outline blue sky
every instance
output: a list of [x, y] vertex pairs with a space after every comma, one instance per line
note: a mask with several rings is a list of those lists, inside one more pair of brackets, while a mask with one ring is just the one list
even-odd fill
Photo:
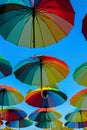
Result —
[[[11, 64], [13, 68], [18, 62], [30, 56], [41, 54], [39, 55], [48, 55], [53, 56], [61, 60], [65, 61], [68, 65], [70, 69], [70, 72], [66, 79], [64, 80], [60, 83], [58, 85], [61, 91], [63, 91], [68, 96], [68, 100], [63, 105], [53, 108], [63, 114], [61, 119], [64, 123], [65, 122], [64, 117], [67, 113], [73, 109], [75, 109], [69, 103], [69, 99], [77, 92], [83, 89], [84, 89], [84, 87], [77, 84], [73, 79], [73, 73], [77, 67], [86, 61], [87, 61], [87, 42], [84, 37], [81, 31], [82, 29], [82, 20], [85, 15], [87, 12], [87, 0], [71, 0], [71, 3], [74, 9], [75, 13], [75, 23], [73, 28], [69, 34], [64, 38], [56, 44], [54, 44], [50, 46], [44, 48], [34, 49], [27, 48], [16, 46], [5, 40], [1, 37], [0, 38], [0, 55], [7, 59]], [[12, 86], [16, 88], [17, 88], [24, 96], [29, 89], [34, 89], [34, 88], [28, 85], [26, 85], [22, 83], [15, 78], [14, 74], [12, 74], [12, 75], [2, 79], [0, 79], [0, 83], [1, 85], [3, 84]], [[26, 111], [28, 115], [32, 112], [37, 109], [30, 106], [23, 102], [22, 104], [15, 106], [21, 108]], [[22, 130], [32, 130], [30, 129], [41, 130], [36, 127], [32, 126], [24, 129]], [[1, 0], [4, 1], [6, 0]]]

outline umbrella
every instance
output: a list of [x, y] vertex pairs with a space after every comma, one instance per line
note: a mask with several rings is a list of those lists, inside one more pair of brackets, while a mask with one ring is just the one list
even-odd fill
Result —
[[53, 121], [59, 119], [62, 115], [60, 113], [53, 109], [49, 108], [41, 108], [37, 110], [30, 114], [29, 117], [31, 120], [39, 122], [44, 122], [42, 121], [48, 120]]
[[24, 3], [23, 4], [19, 3], [20, 4], [14, 3], [12, 3], [0, 5], [0, 20], [1, 18], [0, 25], [0, 34], [6, 39], [12, 42], [16, 45], [34, 48], [39, 47], [43, 47], [49, 45], [58, 41], [63, 38], [69, 33], [72, 28], [74, 24], [74, 16], [75, 14], [73, 9], [71, 5], [69, 0], [50, 0], [23, 0]]
[[10, 108], [12, 107], [8, 108], [4, 108], [3, 111], [2, 111], [0, 116], [1, 116], [3, 120], [9, 121], [20, 120], [26, 117], [27, 115], [27, 113], [20, 109], [16, 108]]
[[87, 121], [83, 122], [66, 122], [65, 125], [66, 127], [71, 128], [83, 128], [87, 127]]
[[82, 24], [82, 32], [86, 40], [87, 40], [87, 13], [83, 19]]
[[80, 108], [87, 108], [87, 103], [86, 105], [87, 97], [87, 89], [84, 89], [78, 92], [70, 99], [70, 103], [74, 106], [76, 106]]
[[9, 75], [12, 74], [12, 68], [9, 62], [1, 56], [0, 57], [0, 79]]
[[25, 98], [25, 102], [32, 106], [37, 107], [43, 107], [41, 108], [45, 107], [45, 108], [49, 107], [53, 107], [58, 106], [64, 103], [67, 99], [67, 97], [64, 93], [57, 89], [53, 88], [49, 88], [49, 91], [48, 88], [46, 89], [47, 88], [43, 89], [43, 97], [41, 94], [41, 89], [37, 89], [33, 91], [31, 91], [27, 94]]
[[59, 82], [65, 78], [68, 74], [69, 73], [69, 69], [67, 65], [62, 61], [54, 57], [50, 56], [46, 56], [42, 55], [44, 56], [36, 56], [30, 57], [22, 61], [18, 64], [15, 66], [14, 73], [17, 79], [18, 79], [22, 82], [30, 85], [34, 85], [41, 86], [42, 89], [42, 86], [48, 86], [46, 85], [51, 86], [56, 83], [54, 82]]
[[33, 123], [28, 117], [25, 118], [21, 120], [11, 121], [6, 122], [6, 124], [8, 127], [19, 128], [19, 129], [22, 128], [31, 126]]
[[66, 120], [72, 122], [83, 122], [87, 121], [87, 109], [82, 109], [76, 108], [75, 110], [67, 114], [65, 117]]
[[9, 127], [6, 127], [1, 130], [15, 130], [17, 129], [13, 129]]
[[62, 126], [63, 123], [59, 120], [52, 121], [48, 120], [47, 120], [43, 122], [38, 122], [35, 126], [39, 127], [40, 128], [56, 128], [57, 126], [57, 128], [61, 126]]
[[15, 105], [21, 103], [24, 99], [23, 95], [16, 89], [12, 87], [5, 85], [0, 85], [0, 104], [2, 107], [3, 110], [3, 105], [6, 106]]
[[63, 126], [61, 126], [57, 128], [53, 128], [50, 130], [74, 130], [72, 128], [68, 128]]
[[85, 86], [87, 86], [87, 62], [84, 63], [78, 67], [75, 71], [73, 75], [75, 81], [79, 84]]

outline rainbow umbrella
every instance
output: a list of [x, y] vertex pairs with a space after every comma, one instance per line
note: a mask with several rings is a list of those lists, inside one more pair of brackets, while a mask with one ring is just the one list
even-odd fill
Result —
[[1, 116], [3, 120], [8, 121], [20, 120], [26, 117], [27, 115], [27, 113], [22, 110], [18, 108], [14, 108], [10, 107], [11, 108], [4, 108], [0, 114], [0, 116]]
[[73, 130], [75, 129], [64, 127], [65, 126], [61, 126], [57, 128], [53, 128], [50, 130]]
[[66, 36], [70, 31], [72, 28], [74, 24], [74, 16], [75, 14], [73, 9], [71, 5], [69, 0], [50, 0], [23, 0], [23, 3], [16, 1], [18, 0], [16, 0], [15, 3], [9, 2], [11, 3], [7, 4], [0, 5], [0, 19], [2, 19], [0, 22], [0, 33], [3, 37], [9, 41], [13, 42], [15, 45], [29, 47], [33, 48], [40, 47], [44, 47], [51, 44], [56, 42], [60, 40]]
[[6, 127], [1, 130], [15, 130], [17, 129], [13, 129], [9, 127]]
[[87, 62], [84, 63], [78, 67], [75, 71], [73, 75], [75, 81], [79, 84], [85, 86], [87, 86]]
[[75, 110], [69, 113], [65, 116], [65, 119], [70, 122], [83, 122], [87, 121], [87, 109], [82, 109], [76, 108]]
[[87, 14], [86, 14], [82, 21], [82, 32], [86, 40], [87, 40]]
[[0, 57], [0, 79], [7, 76], [12, 74], [12, 68], [9, 62], [1, 56]]
[[83, 128], [87, 127], [87, 121], [83, 122], [66, 122], [65, 125], [66, 127], [71, 128], [75, 128], [80, 129], [78, 128]]
[[47, 120], [53, 121], [59, 119], [62, 115], [60, 113], [53, 109], [49, 108], [41, 108], [37, 110], [30, 114], [29, 117], [31, 120], [38, 122], [45, 122], [43, 121]]
[[80, 108], [87, 108], [87, 103], [86, 105], [87, 97], [87, 89], [84, 89], [80, 91], [75, 94], [70, 100], [70, 104], [74, 106], [76, 106]]
[[[49, 86], [55, 84], [55, 82], [59, 82], [65, 78], [68, 74], [69, 73], [69, 69], [67, 65], [67, 64], [60, 60], [54, 57], [50, 56], [46, 56], [42, 55], [44, 56], [36, 56], [30, 57], [22, 61], [18, 64], [15, 66], [14, 73], [17, 79], [18, 79], [22, 82], [30, 85], [34, 85], [41, 86], [41, 88], [48, 85]], [[37, 79], [38, 76], [38, 81]]]
[[2, 107], [3, 110], [3, 106], [7, 106], [14, 105], [21, 103], [24, 99], [23, 95], [16, 89], [12, 87], [5, 85], [0, 85], [0, 104]]
[[46, 108], [49, 107], [53, 107], [58, 106], [62, 104], [67, 100], [67, 96], [62, 92], [59, 90], [54, 88], [50, 88], [48, 89], [44, 88], [43, 91], [43, 97], [41, 94], [41, 89], [37, 89], [33, 91], [28, 92], [28, 93], [25, 98], [25, 102], [32, 106], [37, 107], [44, 108], [42, 107]]
[[48, 120], [47, 120], [43, 122], [38, 122], [35, 126], [39, 127], [40, 128], [56, 128], [57, 126], [57, 128], [61, 126], [62, 126], [63, 123], [59, 120], [52, 121]]
[[20, 128], [22, 128], [28, 127], [34, 124], [33, 123], [28, 117], [25, 118], [21, 120], [11, 121], [6, 122], [6, 125], [9, 127], [15, 128], [19, 128], [19, 129], [20, 130]]

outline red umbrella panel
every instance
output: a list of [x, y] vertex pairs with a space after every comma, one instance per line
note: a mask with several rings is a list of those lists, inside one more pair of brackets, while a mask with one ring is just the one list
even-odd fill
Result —
[[3, 111], [1, 111], [0, 115], [1, 113], [1, 118], [6, 121], [11, 121], [24, 119], [27, 115], [28, 114], [24, 111], [20, 109], [16, 108], [4, 108]]
[[35, 0], [23, 0], [23, 2], [25, 3], [21, 4], [21, 0], [18, 5], [16, 0], [16, 3], [12, 3], [1, 5], [0, 6], [0, 19], [2, 19], [0, 22], [0, 35], [1, 35], [6, 39], [9, 41], [10, 41], [16, 45], [20, 46], [31, 47], [29, 48], [43, 47], [47, 46], [53, 43], [55, 43], [63, 38], [69, 33], [72, 28], [74, 24], [74, 18], [75, 14], [71, 4], [70, 1], [70, 0]]
[[58, 106], [64, 103], [67, 99], [67, 98], [66, 94], [65, 94], [57, 89], [52, 88], [48, 89], [44, 88], [46, 89], [43, 89], [43, 97], [41, 94], [41, 89], [39, 89], [32, 91], [28, 92], [25, 98], [25, 102], [32, 106], [36, 107], [45, 108]]
[[87, 40], [87, 13], [83, 19], [82, 24], [82, 32], [86, 40]]

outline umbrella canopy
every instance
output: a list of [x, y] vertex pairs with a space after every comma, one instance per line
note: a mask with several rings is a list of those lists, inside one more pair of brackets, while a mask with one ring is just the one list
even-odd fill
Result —
[[[30, 57], [22, 61], [18, 64], [15, 66], [14, 73], [17, 79], [19, 79], [21, 82], [31, 85], [44, 86], [48, 86], [46, 85], [50, 86], [51, 85], [56, 83], [54, 82], [59, 82], [65, 78], [68, 74], [69, 73], [69, 69], [66, 63], [54, 57], [50, 56], [46, 56], [42, 55], [43, 56], [36, 56]], [[37, 79], [38, 77], [38, 81]]]
[[48, 120], [43, 122], [38, 122], [35, 126], [39, 127], [40, 128], [55, 128], [61, 126], [62, 126], [63, 123], [59, 120], [52, 121]]
[[[23, 95], [16, 89], [12, 87], [5, 85], [0, 85], [0, 105], [3, 107], [3, 106], [7, 106], [14, 105], [21, 103], [24, 99]], [[3, 109], [3, 108], [2, 108], [2, 109]]]
[[58, 41], [63, 38], [69, 33], [72, 28], [74, 24], [74, 16], [75, 14], [73, 9], [71, 5], [69, 0], [65, 1], [67, 0], [45, 0], [23, 0], [24, 4], [24, 5], [20, 3], [12, 3], [0, 5], [0, 19], [2, 19], [0, 22], [0, 34], [6, 39], [12, 42], [16, 45], [34, 48], [39, 47], [43, 47], [49, 45]]
[[70, 100], [71, 105], [76, 106], [80, 108], [87, 108], [87, 103], [86, 105], [87, 97], [87, 89], [83, 89], [85, 90], [82, 90], [76, 93]]
[[16, 108], [10, 108], [12, 107], [8, 108], [4, 108], [2, 112], [0, 113], [1, 115], [0, 116], [1, 116], [3, 120], [9, 121], [20, 120], [26, 117], [27, 115], [27, 113], [20, 109]]
[[35, 111], [29, 115], [29, 118], [34, 121], [41, 122], [48, 120], [52, 121], [57, 120], [62, 116], [60, 113], [53, 109], [49, 108], [41, 108]]
[[9, 127], [6, 127], [0, 130], [15, 130], [17, 129], [13, 129]]
[[71, 128], [78, 128], [76, 129], [80, 128], [84, 128], [87, 127], [87, 121], [83, 122], [66, 122], [65, 125], [66, 127]]
[[72, 128], [68, 128], [63, 126], [61, 126], [57, 128], [53, 128], [50, 130], [74, 130]]
[[79, 84], [85, 86], [87, 86], [87, 62], [84, 63], [78, 67], [75, 71], [73, 75], [75, 81]]
[[41, 94], [41, 89], [36, 89], [38, 90], [31, 91], [27, 94], [25, 98], [25, 102], [32, 106], [36, 107], [45, 108], [58, 106], [64, 103], [67, 99], [67, 97], [64, 93], [57, 89], [53, 88], [45, 89], [47, 88], [43, 89], [43, 97]]
[[87, 40], [87, 14], [86, 14], [82, 21], [82, 32], [86, 40]]
[[9, 62], [1, 56], [0, 57], [0, 79], [9, 75], [12, 74], [12, 68]]
[[87, 109], [80, 109], [78, 108], [76, 109], [72, 112], [67, 114], [65, 117], [66, 120], [72, 122], [83, 122], [87, 121]]
[[28, 117], [25, 118], [21, 120], [11, 121], [6, 122], [6, 125], [9, 127], [18, 128], [22, 128], [31, 126], [33, 123]]

